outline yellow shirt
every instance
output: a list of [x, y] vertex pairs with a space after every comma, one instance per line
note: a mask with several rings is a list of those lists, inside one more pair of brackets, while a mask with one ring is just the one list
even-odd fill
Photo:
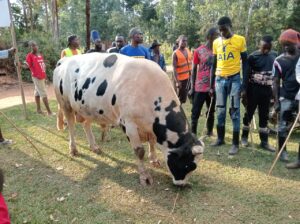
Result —
[[234, 34], [231, 38], [227, 39], [223, 39], [222, 37], [217, 38], [213, 43], [213, 54], [217, 56], [217, 62], [216, 75], [219, 76], [225, 77], [233, 75], [241, 71], [241, 53], [247, 51], [245, 38], [242, 36]]

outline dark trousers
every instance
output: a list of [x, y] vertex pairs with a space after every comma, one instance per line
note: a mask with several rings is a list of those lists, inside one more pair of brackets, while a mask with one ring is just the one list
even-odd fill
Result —
[[185, 103], [187, 99], [188, 90], [187, 87], [189, 80], [190, 79], [188, 79], [179, 81], [181, 84], [181, 86], [178, 91], [178, 97], [180, 101], [181, 104]]
[[196, 133], [197, 125], [200, 114], [204, 103], [206, 103], [207, 109], [206, 117], [207, 116], [208, 116], [207, 125], [207, 129], [208, 133], [212, 132], [213, 127], [214, 123], [214, 114], [215, 110], [216, 98], [214, 95], [213, 100], [211, 107], [209, 115], [208, 113], [207, 115], [212, 98], [210, 97], [208, 92], [195, 92], [193, 98], [192, 113], [191, 118], [192, 122], [192, 126], [194, 127], [193, 133], [197, 134]]
[[252, 84], [250, 83], [247, 90], [247, 104], [245, 113], [243, 118], [243, 122], [244, 126], [248, 127], [253, 117], [256, 108], [258, 108], [259, 122], [259, 127], [262, 129], [267, 127], [267, 125], [269, 117], [269, 110], [270, 102], [272, 95], [272, 90], [270, 86], [264, 86], [256, 84]]

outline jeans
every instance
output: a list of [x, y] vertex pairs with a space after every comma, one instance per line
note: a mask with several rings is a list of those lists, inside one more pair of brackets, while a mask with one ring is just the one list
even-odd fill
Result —
[[225, 78], [218, 76], [216, 78], [216, 98], [217, 116], [218, 126], [225, 126], [226, 117], [227, 103], [227, 98], [230, 97], [230, 106], [229, 113], [231, 117], [233, 126], [233, 131], [235, 132], [239, 132], [240, 130], [240, 94], [241, 80], [239, 72], [238, 74], [230, 76], [226, 78]]
[[279, 124], [278, 129], [279, 133], [278, 133], [280, 137], [287, 137], [288, 131], [288, 123], [294, 121], [293, 115], [292, 114], [295, 109], [297, 109], [297, 101], [284, 98], [285, 99], [280, 100], [280, 109]]

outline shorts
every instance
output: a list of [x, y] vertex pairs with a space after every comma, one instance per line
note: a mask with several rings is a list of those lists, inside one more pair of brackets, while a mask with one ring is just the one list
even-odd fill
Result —
[[47, 97], [46, 89], [45, 80], [46, 79], [38, 79], [34, 77], [32, 77], [33, 82], [35, 86], [34, 92], [34, 96], [38, 96], [43, 97], [41, 98]]

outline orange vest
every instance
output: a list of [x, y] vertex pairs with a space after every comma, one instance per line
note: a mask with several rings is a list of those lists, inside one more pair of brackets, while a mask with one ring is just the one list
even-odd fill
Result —
[[177, 64], [176, 69], [177, 75], [177, 79], [181, 81], [181, 80], [185, 80], [188, 79], [192, 69], [192, 55], [190, 51], [186, 48], [185, 48], [188, 54], [188, 55], [187, 59], [179, 49], [176, 50], [175, 53], [177, 57]]

